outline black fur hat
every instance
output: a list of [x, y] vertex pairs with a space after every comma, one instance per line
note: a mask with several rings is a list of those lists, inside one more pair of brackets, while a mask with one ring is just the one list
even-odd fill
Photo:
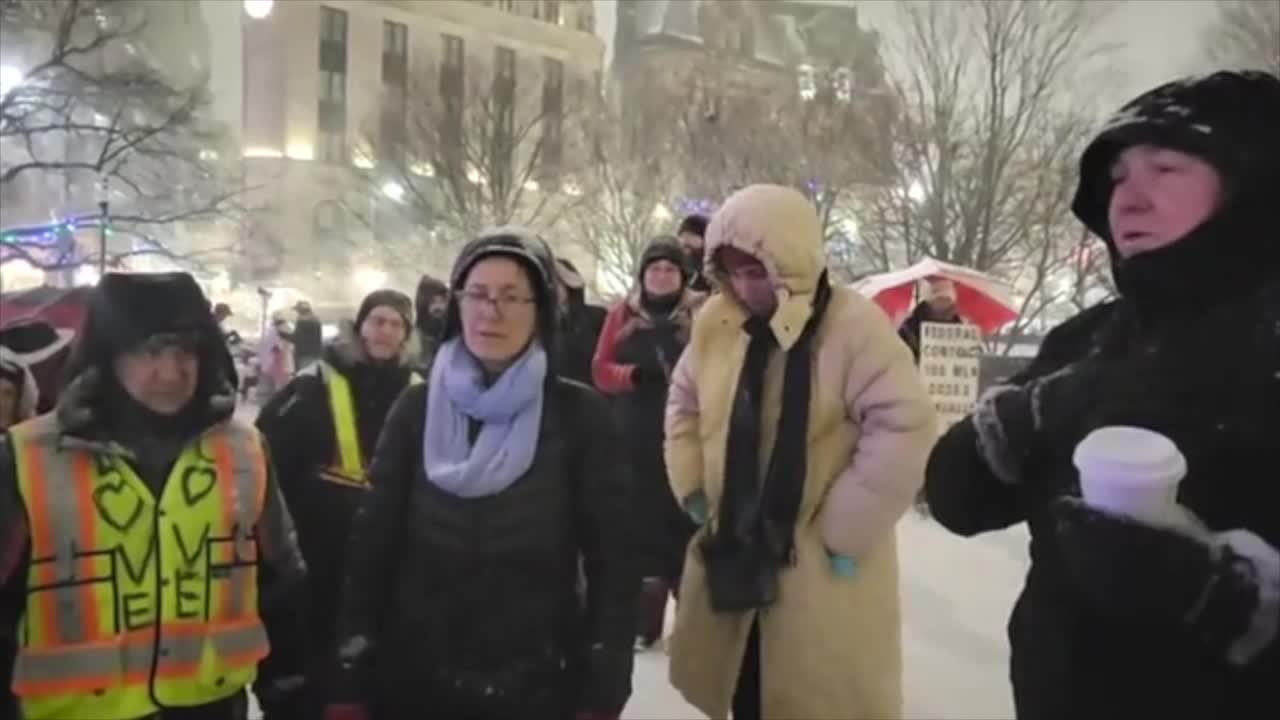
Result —
[[709, 219], [706, 215], [698, 214], [692, 214], [685, 217], [681, 222], [677, 231], [677, 235], [688, 232], [704, 238], [709, 223]]
[[235, 380], [234, 367], [209, 303], [202, 290], [189, 273], [109, 273], [102, 277], [90, 297], [87, 315], [67, 369], [67, 378], [74, 379], [94, 367], [110, 377], [114, 359], [149, 342], [178, 342], [190, 346], [200, 359], [200, 379], [197, 393], [207, 397]]

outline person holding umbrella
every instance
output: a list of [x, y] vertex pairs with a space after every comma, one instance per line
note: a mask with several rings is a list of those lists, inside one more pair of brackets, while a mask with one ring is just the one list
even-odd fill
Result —
[[925, 279], [920, 285], [921, 300], [911, 314], [899, 328], [899, 335], [911, 350], [915, 361], [919, 363], [921, 352], [921, 325], [926, 322], [944, 324], [961, 324], [965, 322], [957, 307], [958, 295], [955, 283], [945, 277], [934, 276]]

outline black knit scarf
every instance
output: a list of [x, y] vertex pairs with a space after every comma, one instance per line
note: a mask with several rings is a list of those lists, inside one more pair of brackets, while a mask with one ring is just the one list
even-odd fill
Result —
[[768, 358], [778, 343], [766, 320], [752, 316], [742, 327], [750, 336], [733, 403], [726, 446], [724, 484], [715, 531], [704, 538], [701, 545], [713, 610], [717, 612], [736, 612], [767, 607], [776, 601], [779, 571], [794, 560], [794, 533], [807, 472], [807, 435], [810, 405], [813, 338], [830, 301], [831, 291], [825, 271], [819, 278], [813, 301], [813, 310], [795, 345], [787, 352], [780, 423], [766, 473], [762, 479], [758, 462], [762, 428], [762, 398]]

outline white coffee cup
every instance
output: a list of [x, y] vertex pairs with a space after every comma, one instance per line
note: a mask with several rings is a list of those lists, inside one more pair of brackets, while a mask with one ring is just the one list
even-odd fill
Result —
[[1094, 431], [1075, 447], [1073, 462], [1079, 471], [1084, 500], [1087, 504], [1109, 512], [1125, 515], [1149, 524], [1162, 524], [1173, 522], [1176, 515], [1178, 486], [1187, 473], [1187, 461], [1173, 442], [1165, 436], [1142, 428], [1123, 426], [1107, 426]]

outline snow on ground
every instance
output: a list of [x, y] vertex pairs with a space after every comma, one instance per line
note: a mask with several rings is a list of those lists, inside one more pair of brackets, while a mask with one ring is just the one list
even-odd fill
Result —
[[[909, 720], [962, 720], [974, 718], [1004, 719], [1014, 717], [1008, 677], [1008, 646], [1005, 633], [1007, 619], [1026, 572], [1026, 531], [1021, 527], [972, 539], [959, 538], [912, 511], [898, 525], [904, 629], [905, 717]], [[667, 681], [666, 654], [655, 651], [637, 655], [633, 695], [622, 717], [632, 720], [693, 720], [705, 717], [684, 702]]]
[[[906, 720], [962, 720], [970, 718], [1014, 718], [1008, 678], [1008, 647], [1005, 632], [1007, 618], [1026, 571], [1026, 531], [1021, 527], [968, 540], [951, 535], [935, 523], [911, 512], [898, 527], [904, 621]], [[667, 656], [659, 649], [636, 655], [633, 696], [622, 717], [628, 720], [700, 720], [703, 716], [683, 701], [667, 680]]]

